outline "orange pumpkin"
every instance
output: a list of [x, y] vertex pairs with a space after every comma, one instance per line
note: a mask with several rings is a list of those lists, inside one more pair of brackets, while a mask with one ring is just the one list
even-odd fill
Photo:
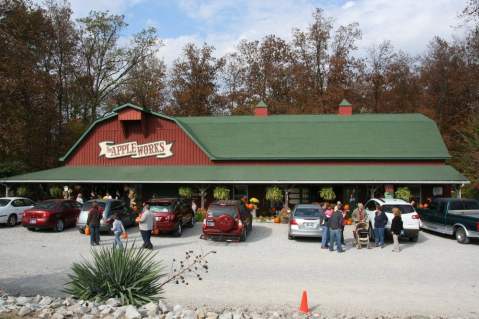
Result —
[[349, 204], [345, 204], [344, 207], [345, 210], [349, 210], [350, 209], [350, 205]]
[[281, 223], [281, 219], [279, 217], [275, 217], [274, 219], [274, 223]]

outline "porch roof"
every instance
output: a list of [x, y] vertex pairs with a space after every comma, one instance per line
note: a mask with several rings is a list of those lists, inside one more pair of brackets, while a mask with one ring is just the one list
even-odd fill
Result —
[[7, 183], [166, 183], [251, 184], [279, 184], [284, 183], [307, 184], [382, 184], [386, 183], [401, 184], [461, 184], [470, 182], [465, 177], [452, 167], [447, 165], [423, 165], [419, 164], [399, 165], [371, 165], [270, 165], [266, 166], [252, 165], [183, 166], [101, 166], [66, 166], [5, 178], [0, 182]]

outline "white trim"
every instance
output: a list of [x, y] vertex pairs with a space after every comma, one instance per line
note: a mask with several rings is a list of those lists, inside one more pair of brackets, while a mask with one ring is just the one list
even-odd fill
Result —
[[308, 184], [383, 184], [387, 183], [394, 184], [470, 184], [469, 181], [415, 181], [406, 180], [404, 181], [400, 180], [370, 181], [332, 181], [328, 180], [314, 181], [315, 180], [307, 181], [279, 180], [263, 180], [259, 181], [249, 180], [245, 181], [219, 180], [206, 180], [202, 181], [188, 180], [159, 181], [126, 180], [58, 180], [6, 180], [1, 183], [109, 183], [113, 184], [121, 183], [163, 184], [281, 184], [285, 183]]

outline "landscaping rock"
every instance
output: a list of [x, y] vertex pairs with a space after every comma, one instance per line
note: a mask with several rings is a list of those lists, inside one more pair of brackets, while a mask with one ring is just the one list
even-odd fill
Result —
[[64, 319], [64, 316], [61, 314], [57, 312], [53, 314], [51, 318], [52, 319]]
[[219, 319], [233, 319], [233, 314], [230, 312], [226, 312], [222, 313], [219, 317]]
[[[158, 314], [159, 306], [155, 303], [151, 302], [147, 304], [142, 306], [139, 310], [142, 315], [144, 316], [153, 317], [157, 315]], [[194, 319], [196, 319], [195, 317]]]
[[93, 319], [95, 318], [94, 315], [88, 314], [86, 314], [82, 316], [81, 319]]
[[100, 312], [100, 313], [102, 316], [107, 315], [111, 313], [113, 309], [111, 306], [107, 305], [102, 305], [98, 308]]
[[166, 304], [162, 301], [161, 300], [158, 302], [158, 306], [161, 313], [166, 314], [168, 312], [168, 308]]
[[43, 297], [39, 303], [40, 305], [45, 306], [50, 305], [53, 301], [54, 300], [50, 297], [46, 296], [47, 297]]
[[113, 313], [113, 318], [116, 319], [117, 319], [123, 316], [125, 312], [125, 308], [123, 307], [119, 307], [121, 308], [117, 308]]
[[173, 309], [174, 314], [181, 314], [182, 310], [183, 312], [183, 307], [180, 305], [175, 305]]
[[184, 310], [181, 317], [183, 319], [197, 319], [196, 314], [193, 310]]
[[23, 317], [29, 314], [33, 311], [28, 305], [26, 305], [22, 307], [18, 312], [18, 316]]
[[115, 298], [111, 298], [107, 300], [105, 304], [110, 306], [113, 307], [117, 307], [121, 305], [121, 303], [119, 299]]
[[196, 313], [197, 319], [205, 319], [206, 317], [206, 310], [203, 308], [198, 308], [196, 311]]
[[38, 304], [41, 300], [43, 298], [39, 295], [37, 295], [32, 299], [32, 303]]
[[125, 307], [125, 318], [128, 319], [141, 319], [141, 315], [136, 308], [137, 307], [131, 306], [133, 305], [129, 305]]
[[207, 312], [206, 317], [206, 319], [218, 319], [218, 315], [219, 316], [217, 313], [213, 312]]
[[30, 303], [32, 298], [26, 297], [20, 297], [16, 298], [16, 304], [19, 305], [24, 305]]

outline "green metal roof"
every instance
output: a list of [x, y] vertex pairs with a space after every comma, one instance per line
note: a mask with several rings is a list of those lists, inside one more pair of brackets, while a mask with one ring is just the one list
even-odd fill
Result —
[[275, 183], [333, 184], [390, 183], [400, 183], [459, 184], [468, 182], [466, 178], [450, 166], [444, 165], [344, 165], [327, 165], [321, 166], [305, 165], [255, 166], [251, 165], [243, 166], [217, 165], [219, 166], [134, 166], [104, 167], [67, 166], [6, 178], [1, 182], [8, 183], [36, 183], [40, 182], [61, 183], [179, 183], [262, 183], [266, 184]]
[[358, 114], [349, 116], [329, 115], [272, 115], [263, 117], [249, 116], [199, 117], [180, 117], [176, 118], [183, 127], [202, 144], [203, 148], [213, 155], [213, 160], [289, 160], [316, 159], [320, 160], [357, 159], [389, 160], [394, 159], [402, 160], [417, 159], [446, 159], [450, 157], [436, 124], [428, 118], [420, 114]]
[[436, 124], [428, 118], [420, 114], [355, 114], [350, 116], [328, 115], [273, 115], [260, 117], [252, 116], [171, 117], [129, 104], [117, 108], [94, 122], [60, 160], [64, 160], [73, 153], [87, 135], [101, 122], [112, 119], [123, 109], [129, 107], [173, 121], [178, 124], [211, 160], [346, 160], [350, 159], [373, 160], [444, 160], [450, 157]]

